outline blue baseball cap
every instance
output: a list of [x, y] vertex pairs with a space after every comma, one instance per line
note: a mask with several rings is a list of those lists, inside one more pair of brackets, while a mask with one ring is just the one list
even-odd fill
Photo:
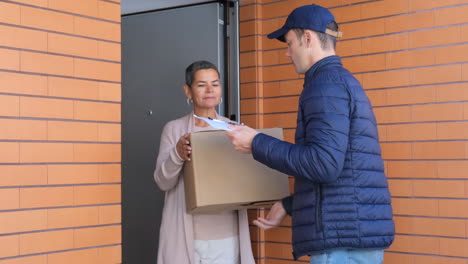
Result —
[[292, 29], [298, 28], [314, 30], [315, 31], [328, 34], [335, 37], [342, 37], [342, 32], [332, 30], [327, 28], [327, 25], [331, 22], [336, 21], [333, 15], [328, 9], [314, 4], [299, 7], [294, 10], [289, 14], [287, 19], [283, 27], [267, 35], [271, 39], [277, 39], [285, 43], [284, 35]]

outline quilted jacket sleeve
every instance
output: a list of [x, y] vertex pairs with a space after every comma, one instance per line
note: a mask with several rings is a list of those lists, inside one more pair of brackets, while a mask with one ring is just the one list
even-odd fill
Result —
[[350, 97], [344, 83], [334, 82], [336, 83], [324, 83], [305, 88], [299, 103], [298, 124], [296, 138], [297, 143], [299, 136], [299, 144], [291, 144], [260, 133], [255, 137], [252, 143], [252, 149], [253, 157], [258, 161], [272, 168], [292, 176], [304, 178], [317, 183], [329, 183], [335, 181], [343, 169], [348, 142], [348, 138], [350, 126]]

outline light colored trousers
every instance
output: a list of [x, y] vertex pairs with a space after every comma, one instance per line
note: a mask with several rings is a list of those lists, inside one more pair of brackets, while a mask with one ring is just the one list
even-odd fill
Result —
[[327, 252], [317, 255], [311, 256], [310, 263], [313, 264], [380, 264], [383, 262], [384, 254], [384, 250], [336, 250]]
[[238, 237], [232, 237], [228, 238], [219, 240], [196, 240], [194, 245], [195, 249], [195, 264], [239, 264], [239, 241]]

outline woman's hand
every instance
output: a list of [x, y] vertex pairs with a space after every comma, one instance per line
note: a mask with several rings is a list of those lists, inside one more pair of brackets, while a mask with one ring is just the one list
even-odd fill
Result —
[[189, 133], [187, 133], [180, 138], [176, 145], [176, 149], [180, 157], [185, 161], [189, 161], [191, 157], [191, 148], [189, 140]]
[[283, 206], [281, 201], [279, 201], [274, 204], [271, 209], [266, 218], [262, 218], [260, 217], [253, 221], [254, 224], [259, 227], [265, 230], [276, 227], [278, 227], [286, 215], [286, 212]]

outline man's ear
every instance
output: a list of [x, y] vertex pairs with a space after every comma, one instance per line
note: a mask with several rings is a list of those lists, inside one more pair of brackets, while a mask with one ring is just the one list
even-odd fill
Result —
[[303, 33], [304, 40], [306, 47], [311, 47], [313, 42], [316, 37], [316, 35], [313, 31], [309, 30], [304, 30], [304, 35]]

